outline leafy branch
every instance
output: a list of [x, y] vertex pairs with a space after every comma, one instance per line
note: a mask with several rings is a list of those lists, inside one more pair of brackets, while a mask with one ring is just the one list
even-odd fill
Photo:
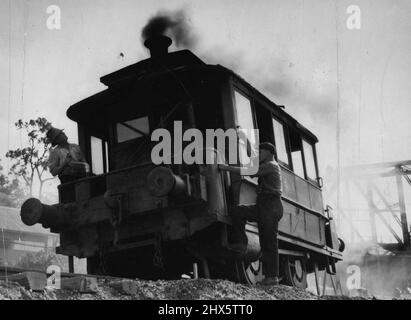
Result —
[[44, 183], [54, 178], [47, 176], [47, 161], [51, 147], [51, 145], [46, 137], [46, 133], [50, 126], [50, 124], [45, 118], [39, 117], [36, 119], [32, 119], [27, 121], [19, 120], [15, 123], [16, 128], [25, 132], [28, 138], [28, 146], [11, 150], [6, 153], [6, 157], [9, 158], [12, 164], [9, 172], [17, 178], [21, 178], [24, 182], [29, 191], [29, 195], [33, 197], [33, 188], [36, 179], [39, 183], [39, 196], [41, 199]]

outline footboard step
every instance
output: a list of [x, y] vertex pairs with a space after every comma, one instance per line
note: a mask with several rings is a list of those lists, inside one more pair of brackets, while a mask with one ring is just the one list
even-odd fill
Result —
[[2, 281], [7, 281], [17, 283], [23, 287], [28, 290], [38, 291], [42, 291], [45, 289], [47, 282], [47, 277], [45, 273], [41, 272], [36, 272], [29, 271], [25, 272], [19, 273], [6, 276], [1, 276], [0, 279]]
[[74, 277], [62, 278], [60, 284], [60, 288], [66, 290], [79, 291], [77, 292], [84, 293], [96, 293], [98, 290], [98, 286], [97, 279], [93, 277], [81, 276], [76, 276], [78, 277]]

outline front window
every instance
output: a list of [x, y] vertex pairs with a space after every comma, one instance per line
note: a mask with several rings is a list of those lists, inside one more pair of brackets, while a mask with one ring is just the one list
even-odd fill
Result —
[[295, 174], [303, 178], [305, 178], [304, 169], [303, 154], [302, 150], [303, 148], [301, 135], [296, 131], [292, 130], [290, 130], [289, 134], [290, 140], [290, 144], [292, 163], [293, 170]]
[[148, 117], [143, 117], [135, 119], [119, 123], [117, 123], [117, 142], [120, 143], [131, 140], [139, 138], [145, 136], [149, 134], [149, 121]]
[[286, 147], [286, 143], [284, 131], [284, 127], [283, 127], [282, 123], [281, 123], [275, 119], [273, 119], [274, 137], [276, 148], [278, 160], [279, 160], [287, 165], [289, 164], [287, 151]]
[[102, 139], [92, 136], [90, 137], [91, 155], [91, 168], [93, 173], [99, 175], [97, 174], [102, 174], [108, 170], [108, 147], [107, 142], [102, 140]]
[[314, 156], [314, 150], [312, 145], [307, 142], [308, 141], [303, 140], [303, 144], [305, 160], [307, 173], [308, 178], [312, 180], [316, 180], [317, 176], [316, 171]]
[[[248, 139], [253, 147], [256, 141], [253, 131], [255, 129], [253, 117], [253, 112], [251, 103], [250, 99], [249, 99], [242, 94], [237, 91], [234, 91], [235, 97], [236, 119], [237, 129], [246, 129], [245, 133], [246, 133]], [[247, 151], [247, 145], [240, 140], [239, 149], [240, 163], [245, 166], [248, 162]], [[249, 152], [248, 153], [251, 156]]]
[[292, 151], [293, 170], [297, 175], [303, 178], [304, 178], [304, 174], [303, 161], [302, 154], [301, 150], [295, 150], [297, 151]]

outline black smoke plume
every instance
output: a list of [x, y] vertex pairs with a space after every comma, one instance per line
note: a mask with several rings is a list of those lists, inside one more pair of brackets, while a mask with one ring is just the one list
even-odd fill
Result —
[[186, 18], [185, 10], [179, 10], [177, 11], [159, 11], [155, 16], [151, 17], [147, 23], [144, 27], [142, 31], [142, 38], [143, 42], [147, 39], [154, 36], [159, 35], [165, 35], [171, 37], [176, 46], [179, 47], [191, 48], [195, 46], [196, 42], [196, 38], [192, 29], [189, 24], [189, 19]]

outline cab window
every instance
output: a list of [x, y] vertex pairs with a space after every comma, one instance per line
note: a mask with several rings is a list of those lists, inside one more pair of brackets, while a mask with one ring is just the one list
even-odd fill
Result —
[[292, 152], [293, 170], [297, 175], [303, 178], [304, 178], [304, 171], [302, 154], [301, 150], [296, 150]]
[[273, 118], [274, 138], [277, 154], [278, 160], [282, 162], [287, 165], [289, 165], [288, 155], [286, 146], [285, 133], [283, 124]]
[[[237, 126], [241, 129], [255, 129], [253, 118], [253, 113], [251, 103], [251, 101], [246, 97], [237, 91], [235, 91], [235, 101], [237, 120]], [[249, 139], [251, 140], [250, 142], [254, 143], [256, 138], [252, 135], [250, 135]]]
[[[247, 129], [246, 133], [250, 143], [254, 145], [256, 141], [255, 136], [251, 133], [250, 129], [255, 129], [253, 114], [253, 111], [250, 99], [245, 96], [239, 92], [235, 90], [234, 93], [235, 100], [236, 120], [237, 127], [240, 129]], [[247, 163], [248, 159], [247, 154], [250, 155], [247, 151], [247, 147], [251, 147], [245, 144], [240, 142], [239, 146], [239, 150], [240, 162], [243, 165]]]
[[290, 135], [289, 133], [290, 140], [291, 158], [292, 162], [292, 166], [294, 173], [304, 179], [305, 179], [304, 162], [303, 157], [303, 153], [302, 149], [303, 149], [301, 136], [298, 132], [294, 130], [290, 130]]
[[107, 142], [97, 137], [93, 136], [90, 137], [91, 157], [91, 169], [94, 174], [102, 174], [108, 171], [108, 146]]
[[312, 180], [316, 180], [317, 177], [316, 170], [315, 162], [313, 145], [309, 143], [303, 139], [303, 145], [305, 160], [307, 175], [308, 178]]
[[131, 140], [139, 138], [149, 134], [149, 121], [148, 117], [142, 117], [123, 122], [117, 123], [116, 127], [117, 131], [117, 142], [120, 143]]

